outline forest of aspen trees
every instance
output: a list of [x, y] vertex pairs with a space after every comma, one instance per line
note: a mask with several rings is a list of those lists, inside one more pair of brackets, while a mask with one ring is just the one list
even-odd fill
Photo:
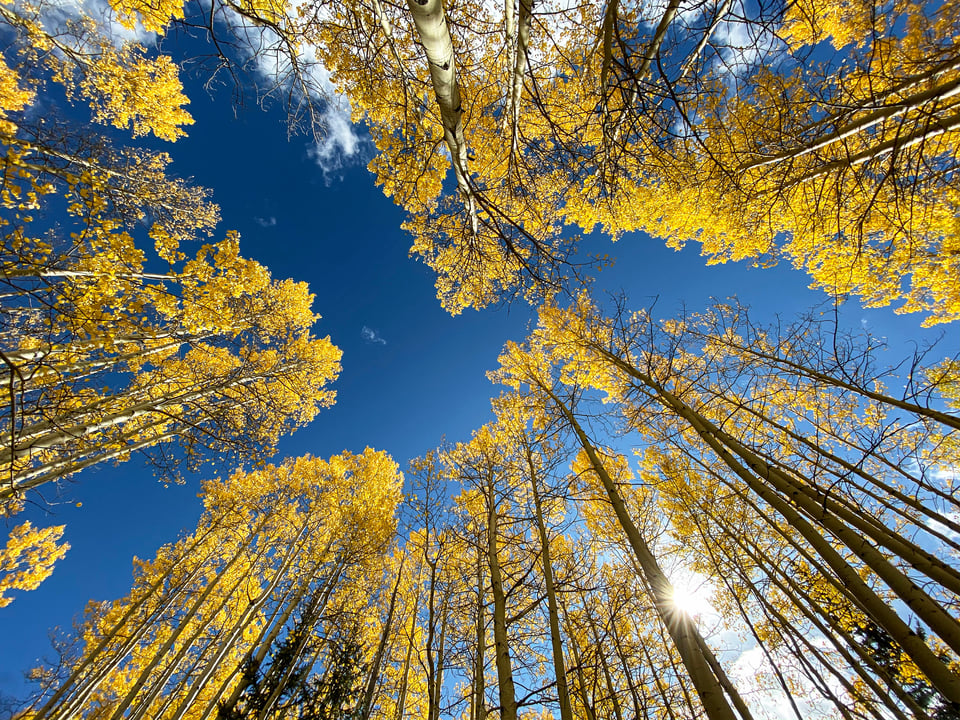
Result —
[[[94, 467], [146, 456], [162, 480], [175, 481], [216, 459], [235, 469], [202, 486], [203, 513], [196, 527], [135, 564], [128, 594], [89, 604], [52, 661], [28, 670], [36, 691], [11, 714], [17, 720], [767, 720], [955, 720], [960, 718], [960, 139], [960, 3], [955, 0], [386, 0], [112, 0], [101, 16], [55, 0], [0, 0], [0, 511], [9, 538], [0, 553], [0, 606], [26, 603], [67, 552], [62, 525], [39, 527], [16, 516]], [[526, 340], [506, 343], [490, 374], [493, 418], [466, 438], [436, 438], [437, 449], [412, 460], [377, 450], [270, 460], [279, 441], [334, 403], [342, 352], [320, 332], [310, 289], [247, 258], [208, 191], [171, 173], [171, 155], [191, 124], [180, 65], [156, 40], [181, 30], [205, 39], [207, 68], [243, 85], [252, 62], [272, 69], [261, 91], [283, 104], [291, 130], [323, 137], [325, 106], [341, 94], [375, 147], [369, 168], [381, 190], [403, 210], [411, 257], [432, 268], [438, 301], [449, 314], [517, 302], [537, 308]], [[704, 263], [787, 264], [806, 274], [816, 299], [892, 309], [944, 334], [941, 345], [887, 361], [881, 340], [847, 330], [836, 314], [819, 310], [774, 323], [732, 298], [668, 315], [628, 297], [598, 297], [589, 282], [608, 260], [576, 252], [595, 230], [613, 240], [640, 231], [673, 248], [697, 244]], [[707, 584], [717, 627], [707, 628], [674, 584], [678, 567]], [[761, 659], [749, 686], [730, 668], [744, 647]]]

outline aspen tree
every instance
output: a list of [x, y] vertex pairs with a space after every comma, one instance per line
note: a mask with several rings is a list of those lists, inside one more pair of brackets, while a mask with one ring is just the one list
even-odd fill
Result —
[[[452, 9], [440, 3], [410, 3], [405, 7], [369, 0], [349, 9], [316, 5], [303, 19], [303, 32], [333, 72], [339, 88], [351, 99], [356, 116], [366, 119], [379, 154], [369, 165], [386, 193], [409, 212], [405, 226], [414, 237], [411, 250], [438, 272], [437, 295], [452, 314], [497, 302], [500, 297], [517, 293], [525, 277], [534, 284], [558, 290], [565, 276], [575, 270], [569, 258], [572, 245], [564, 235], [557, 215], [563, 203], [562, 186], [516, 152], [503, 153], [500, 133], [505, 124], [513, 127], [514, 147], [521, 148], [521, 135], [525, 132], [523, 86], [528, 69], [535, 14], [533, 4], [523, 2], [515, 20], [503, 19], [480, 3], [472, 2]], [[496, 116], [502, 103], [511, 103], [513, 122], [503, 123]], [[443, 192], [443, 177], [453, 167], [456, 190], [448, 195]], [[491, 35], [503, 36], [506, 52], [487, 41]], [[548, 61], [537, 61], [538, 73], [545, 77], [550, 73]]]
[[543, 454], [534, 452], [530, 439], [524, 434], [520, 434], [519, 440], [532, 495], [534, 515], [540, 547], [540, 561], [545, 591], [547, 596], [551, 651], [561, 720], [572, 720], [572, 715], [563, 650], [563, 640], [560, 629], [559, 606], [557, 598], [557, 586], [552, 559], [550, 534], [547, 527], [540, 487], [545, 461]]
[[385, 618], [382, 623], [375, 653], [369, 669], [359, 710], [360, 716], [365, 719], [370, 717], [378, 687], [382, 681], [382, 670], [391, 635], [395, 633], [395, 623], [397, 622], [399, 594], [404, 577], [403, 566], [407, 555], [403, 553], [400, 557], [388, 603]]
[[[331, 405], [334, 395], [322, 387], [339, 372], [339, 351], [328, 340], [310, 337], [309, 328], [316, 318], [309, 311], [310, 297], [302, 284], [272, 282], [260, 266], [248, 264], [258, 277], [250, 293], [237, 286], [226, 296], [216, 283], [232, 278], [229, 270], [200, 283], [186, 275], [184, 293], [195, 294], [196, 300], [183, 299], [157, 313], [156, 324], [166, 330], [91, 339], [81, 353], [99, 360], [65, 367], [58, 362], [67, 353], [78, 356], [64, 332], [65, 344], [47, 342], [36, 350], [20, 350], [16, 373], [8, 372], [14, 384], [22, 384], [17, 403], [7, 410], [15, 431], [3, 433], [5, 487], [0, 492], [6, 499], [104, 460], [126, 458], [133, 451], [179, 440], [189, 463], [204, 459], [203, 450], [215, 446], [243, 455], [270, 450], [280, 435], [312, 418], [319, 405]], [[236, 308], [232, 324], [219, 321], [213, 326], [195, 315], [194, 307], [208, 313], [219, 301], [223, 318]], [[131, 377], [126, 388], [105, 390], [102, 386], [109, 374], [113, 387], [121, 370]], [[219, 259], [236, 249], [235, 237], [215, 249]], [[21, 347], [30, 348], [31, 336], [23, 337]]]
[[[156, 561], [139, 563], [140, 573], [130, 598], [94, 608], [79, 637], [82, 647], [73, 673], [33, 716], [40, 718], [104, 716], [131, 718], [161, 717], [179, 720], [189, 717], [278, 717], [303, 703], [322, 706], [335, 695], [337, 708], [350, 697], [359, 702], [359, 686], [343, 696], [344, 659], [359, 662], [360, 643], [349, 649], [360, 628], [358, 621], [371, 589], [381, 581], [383, 556], [393, 539], [400, 478], [396, 464], [385, 454], [369, 449], [358, 455], [343, 453], [326, 461], [304, 458], [205, 484], [205, 513], [194, 536], [161, 550]], [[301, 684], [305, 672], [319, 678], [315, 684]]]
[[65, 555], [70, 546], [66, 543], [58, 543], [63, 534], [64, 526], [54, 526], [46, 528], [35, 528], [28, 520], [12, 529], [5, 546], [0, 552], [0, 608], [9, 605], [14, 599], [3, 595], [13, 590], [29, 590], [36, 589], [42, 581], [52, 573], [54, 564]]
[[[906, 621], [864, 578], [875, 578], [908, 603], [914, 616], [934, 629], [946, 646], [952, 646], [955, 624], [947, 609], [955, 596], [955, 569], [872, 516], [845, 492], [828, 493], [819, 485], [821, 472], [800, 473], [807, 461], [772, 452], [774, 445], [790, 448], [796, 438], [777, 436], [785, 426], [768, 412], [755, 416], [750, 413], [770, 396], [764, 388], [755, 401], [734, 383], [725, 382], [724, 364], [711, 365], [715, 356], [685, 353], [683, 323], [654, 324], [645, 314], [636, 314], [629, 322], [608, 321], [582, 303], [574, 314], [545, 309], [542, 329], [536, 336], [551, 344], [566, 377], [575, 378], [609, 393], [621, 406], [627, 423], [653, 443], [662, 442], [729, 476], [729, 487], [757, 498], [790, 525], [837, 587], [890, 635], [948, 702], [952, 702], [956, 680], [949, 664], [911, 629]], [[844, 439], [851, 428], [859, 430], [847, 406], [819, 392], [816, 416], [804, 416], [804, 421], [830, 427], [826, 437]], [[839, 457], [830, 447], [802, 446], [818, 453], [818, 468]], [[926, 592], [910, 579], [913, 572], [930, 577]], [[790, 400], [792, 412], [805, 408], [804, 401]], [[883, 443], [874, 447], [867, 457], [883, 452]], [[883, 422], [883, 414], [873, 416], [868, 422]], [[745, 418], [734, 407], [747, 411]]]
[[410, 540], [421, 570], [415, 592], [423, 595], [415, 621], [415, 631], [410, 638], [415, 660], [421, 672], [426, 716], [428, 720], [437, 720], [440, 716], [443, 698], [442, 694], [449, 653], [448, 632], [451, 619], [450, 606], [454, 590], [454, 581], [451, 570], [451, 538], [449, 528], [447, 484], [439, 466], [436, 454], [431, 452], [411, 462], [409, 475], [414, 490], [411, 502], [415, 524]]
[[606, 467], [602, 457], [576, 418], [569, 402], [557, 395], [564, 390], [556, 389], [548, 359], [541, 347], [532, 347], [528, 350], [509, 343], [501, 359], [501, 369], [496, 375], [501, 381], [517, 389], [526, 386], [543, 405], [544, 413], [556, 412], [570, 429], [580, 444], [592, 470], [599, 478], [617, 519], [639, 564], [640, 570], [648, 585], [659, 617], [669, 633], [697, 692], [705, 712], [712, 718], [733, 718], [737, 717], [718, 679], [710, 667], [703, 651], [704, 643], [696, 639], [698, 632], [689, 617], [676, 611], [672, 602], [673, 590], [650, 547], [632, 518], [617, 487], [618, 482]]
[[366, 670], [367, 676], [363, 698], [370, 698], [368, 707], [361, 703], [358, 707], [358, 716], [364, 717], [391, 719], [422, 715], [426, 710], [424, 674], [418, 671], [415, 653], [423, 636], [419, 631], [419, 613], [423, 595], [421, 581], [424, 569], [416, 560], [416, 538], [413, 542], [407, 542], [401, 547], [395, 547], [385, 569], [376, 606], [377, 620], [373, 625], [380, 637], [369, 636], [367, 656], [372, 659]]
[[500, 526], [503, 511], [498, 496], [504, 487], [496, 437], [490, 427], [484, 427], [476, 433], [470, 443], [459, 445], [446, 455], [445, 460], [451, 467], [453, 477], [473, 490], [482, 504], [482, 509], [476, 508], [475, 521], [486, 527], [481, 539], [485, 557], [493, 605], [492, 613], [494, 648], [494, 662], [496, 669], [500, 713], [503, 718], [514, 720], [518, 717], [517, 701], [512, 662], [511, 642], [508, 631], [508, 586], [502, 565], [507, 552], [501, 547], [504, 532]]
[[[0, 259], [3, 285], [2, 378], [10, 399], [2, 405], [6, 425], [0, 433], [0, 496], [10, 503], [30, 489], [106, 460], [126, 459], [133, 451], [154, 449], [160, 469], [175, 477], [175, 468], [166, 467], [161, 445], [178, 440], [190, 464], [214, 446], [242, 455], [269, 448], [283, 432], [310, 419], [318, 406], [329, 404], [334, 397], [322, 387], [338, 373], [339, 351], [327, 341], [313, 338], [308, 331], [317, 318], [310, 310], [311, 296], [304, 284], [272, 280], [265, 267], [239, 256], [239, 237], [232, 232], [188, 255], [183, 244], [211, 234], [219, 214], [203, 190], [166, 176], [166, 154], [114, 148], [104, 139], [49, 123], [6, 122], [1, 130], [7, 134], [3, 205], [12, 212], [4, 222]], [[54, 192], [64, 200], [78, 231], [69, 237], [50, 234], [34, 213]], [[134, 237], [146, 221], [155, 256], [148, 254]], [[10, 108], [21, 109], [29, 97], [13, 93]], [[167, 264], [167, 272], [147, 272], [147, 262]]]
[[[832, 294], [856, 294], [869, 306], [896, 305], [901, 312], [921, 312], [928, 324], [955, 320], [958, 298], [955, 238], [956, 197], [948, 180], [956, 163], [957, 103], [956, 3], [944, 3], [928, 14], [917, 3], [893, 2], [881, 13], [839, 2], [741, 7], [731, 0], [650, 6], [615, 1], [574, 10], [551, 3], [507, 2], [502, 9], [472, 3], [391, 6], [372, 0], [346, 12], [321, 6], [309, 13], [302, 32], [315, 43], [360, 117], [370, 122], [379, 154], [371, 164], [386, 192], [408, 211], [414, 252], [436, 270], [439, 299], [453, 313], [524, 293], [533, 298], [552, 295], [579, 276], [572, 256], [578, 239], [562, 230], [565, 223], [589, 231], [601, 224], [614, 238], [642, 229], [674, 247], [697, 241], [712, 263], [743, 259], [763, 266], [787, 259], [809, 272], [814, 285]], [[451, 167], [456, 191], [444, 195], [441, 181]]]

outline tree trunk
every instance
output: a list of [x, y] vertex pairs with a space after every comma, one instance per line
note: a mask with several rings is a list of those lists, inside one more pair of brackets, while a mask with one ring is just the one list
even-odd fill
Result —
[[517, 720], [517, 711], [514, 682], [512, 672], [506, 616], [506, 599], [504, 591], [498, 552], [498, 511], [492, 470], [487, 475], [487, 545], [493, 603], [493, 620], [495, 651], [495, 662], [497, 670], [500, 707], [500, 717], [504, 720]]
[[457, 78], [455, 57], [452, 41], [441, 0], [407, 0], [419, 38], [427, 57], [432, 83], [444, 133], [445, 142], [450, 153], [458, 188], [465, 197], [473, 196], [468, 181], [467, 158], [467, 147], [462, 119], [462, 103]]
[[564, 662], [562, 637], [560, 632], [558, 604], [550, 550], [550, 542], [543, 516], [537, 475], [531, 451], [528, 447], [526, 455], [535, 513], [535, 520], [541, 546], [541, 560], [548, 603], [548, 617], [553, 661], [561, 720], [573, 720]]
[[401, 582], [404, 562], [406, 558], [406, 553], [401, 559], [388, 607], [387, 614], [381, 632], [376, 653], [368, 671], [369, 675], [360, 707], [360, 715], [363, 720], [369, 720], [380, 673], [380, 669], [391, 631], [398, 593]]
[[569, 408], [548, 389], [544, 388], [573, 429], [603, 485], [618, 520], [644, 574], [646, 582], [651, 590], [656, 610], [672, 639], [710, 720], [737, 720], [734, 712], [727, 701], [721, 686], [700, 649], [702, 640], [697, 639], [698, 632], [687, 614], [675, 608], [673, 602], [673, 589], [629, 514], [613, 480], [606, 471], [596, 451]]

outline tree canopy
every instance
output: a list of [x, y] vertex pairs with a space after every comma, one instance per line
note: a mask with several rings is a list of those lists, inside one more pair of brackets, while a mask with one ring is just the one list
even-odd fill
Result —
[[[837, 307], [845, 300], [916, 315], [917, 326], [942, 325], [953, 340], [960, 311], [957, 166], [960, 6], [955, 2], [668, 0], [661, 3], [439, 0], [316, 2], [221, 0], [198, 4], [112, 0], [100, 18], [50, 2], [0, 2], [0, 389], [0, 516], [9, 521], [31, 502], [42, 506], [90, 467], [143, 454], [165, 482], [199, 469], [232, 471], [202, 485], [203, 512], [194, 530], [135, 563], [129, 594], [91, 603], [52, 659], [30, 670], [37, 692], [16, 710], [17, 720], [194, 720], [350, 719], [584, 720], [809, 718], [946, 720], [960, 717], [960, 354], [950, 341], [889, 362], [881, 339], [847, 330], [836, 314], [819, 310], [775, 323], [733, 298], [672, 316], [590, 291], [606, 259], [578, 253], [590, 232], [626, 242], [698, 243], [707, 263], [793, 264]], [[433, 269], [439, 303], [452, 315], [523, 297], [538, 309], [526, 339], [507, 341], [489, 378], [497, 387], [487, 422], [409, 461], [406, 477], [386, 451], [268, 461], [282, 438], [333, 404], [342, 352], [315, 332], [314, 296], [305, 282], [275, 279], [264, 265], [241, 254], [239, 233], [223, 229], [209, 191], [173, 174], [171, 144], [191, 126], [179, 64], [155, 39], [178, 32], [207, 41], [209, 81], [224, 74], [248, 92], [247, 67], [259, 67], [258, 100], [281, 99], [291, 124], [322, 136], [327, 105], [341, 92], [373, 141], [370, 169], [384, 193], [403, 208], [413, 255]], [[29, 519], [12, 528], [0, 558], [0, 609], [47, 578], [69, 549], [62, 525], [40, 528]]]

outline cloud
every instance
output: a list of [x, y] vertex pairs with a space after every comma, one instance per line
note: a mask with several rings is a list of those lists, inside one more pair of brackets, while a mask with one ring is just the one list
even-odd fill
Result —
[[735, 0], [732, 7], [732, 12], [727, 15], [729, 19], [721, 22], [714, 33], [713, 40], [719, 55], [717, 60], [722, 71], [734, 77], [742, 77], [749, 73], [760, 63], [771, 65], [779, 58], [786, 57], [786, 46], [769, 27], [767, 23], [760, 22], [746, 9], [744, 0]]
[[[640, 14], [642, 24], [650, 29], [657, 27], [670, 4], [670, 0], [640, 0], [637, 9]], [[678, 5], [677, 12], [677, 19], [686, 27], [706, 14], [710, 3], [686, 0]]]
[[[308, 103], [319, 111], [324, 136], [307, 150], [309, 156], [320, 166], [328, 183], [338, 171], [361, 160], [360, 149], [363, 141], [352, 122], [350, 105], [346, 97], [338, 92], [331, 78], [331, 73], [318, 59], [315, 47], [307, 43], [299, 47], [295, 65], [287, 55], [277, 35], [271, 29], [235, 24], [234, 31], [247, 36], [249, 46], [274, 48], [273, 52], [261, 52], [254, 57], [257, 73], [270, 84], [276, 83], [287, 91], [289, 101], [303, 111]], [[225, 18], [236, 23], [236, 19], [229, 15]], [[297, 72], [303, 83], [296, 80]]]
[[[850, 696], [837, 678], [817, 663], [816, 658], [809, 658], [809, 669], [789, 652], [782, 649], [765, 652], [762, 648], [756, 645], [741, 652], [728, 670], [742, 696], [746, 699], [756, 720], [782, 720], [796, 715], [790, 701], [784, 693], [771, 662], [772, 658], [791, 689], [791, 695], [801, 717], [819, 720], [834, 717], [834, 704], [825, 698], [822, 690], [812, 683], [806, 673], [815, 672], [831, 693], [846, 703], [850, 701]], [[815, 647], [826, 649], [830, 647], [827, 640], [821, 636], [811, 634], [808, 638]]]
[[935, 479], [952, 483], [960, 481], [960, 466], [953, 465], [955, 466], [946, 466], [932, 471], [931, 474]]
[[[945, 525], [934, 519], [927, 519], [926, 522], [927, 527], [933, 531], [949, 537], [954, 540], [960, 539], [960, 535]], [[960, 513], [946, 513], [945, 517], [949, 520], [955, 523], [960, 522]]]
[[386, 345], [387, 341], [379, 335], [377, 331], [365, 325], [361, 328], [361, 336], [368, 344], [377, 344]]
[[273, 216], [265, 217], [255, 217], [255, 222], [261, 227], [266, 228], [273, 227], [277, 225], [277, 218]]
[[[134, 42], [151, 47], [155, 45], [157, 37], [155, 33], [145, 31], [138, 21], [132, 30], [121, 25], [108, 0], [52, 0], [41, 9], [41, 16], [45, 29], [55, 34], [65, 33], [71, 23], [83, 18], [88, 18], [93, 21], [97, 29], [105, 39], [119, 47], [126, 42]], [[99, 39], [96, 34], [86, 33], [80, 38], [68, 33], [59, 40], [74, 48], [89, 52], [99, 52], [98, 43]]]
[[[322, 137], [306, 151], [322, 170], [327, 184], [338, 177], [342, 168], [362, 163], [369, 159], [362, 150], [365, 145], [371, 146], [369, 138], [352, 123], [351, 109], [347, 98], [338, 92], [329, 71], [318, 58], [315, 47], [306, 42], [298, 47], [295, 62], [287, 53], [287, 47], [273, 30], [246, 22], [233, 12], [222, 11], [217, 14], [217, 22], [225, 25], [237, 38], [236, 46], [245, 57], [238, 58], [238, 66], [252, 65], [255, 73], [263, 85], [258, 91], [261, 101], [284, 98], [282, 102], [289, 103], [292, 115], [311, 112], [317, 113]], [[55, 32], [64, 30], [68, 23], [84, 16], [92, 18], [101, 32], [117, 46], [129, 40], [153, 47], [156, 43], [157, 34], [146, 32], [139, 23], [132, 31], [120, 24], [108, 0], [50, 0], [43, 18], [45, 25]], [[290, 11], [294, 17], [298, 8], [305, 0], [295, 0]]]
[[355, 127], [352, 123], [349, 108], [345, 99], [341, 103], [327, 102], [324, 113], [325, 137], [308, 150], [308, 154], [321, 168], [327, 180], [344, 167], [360, 161], [359, 149], [362, 141], [355, 131]]

